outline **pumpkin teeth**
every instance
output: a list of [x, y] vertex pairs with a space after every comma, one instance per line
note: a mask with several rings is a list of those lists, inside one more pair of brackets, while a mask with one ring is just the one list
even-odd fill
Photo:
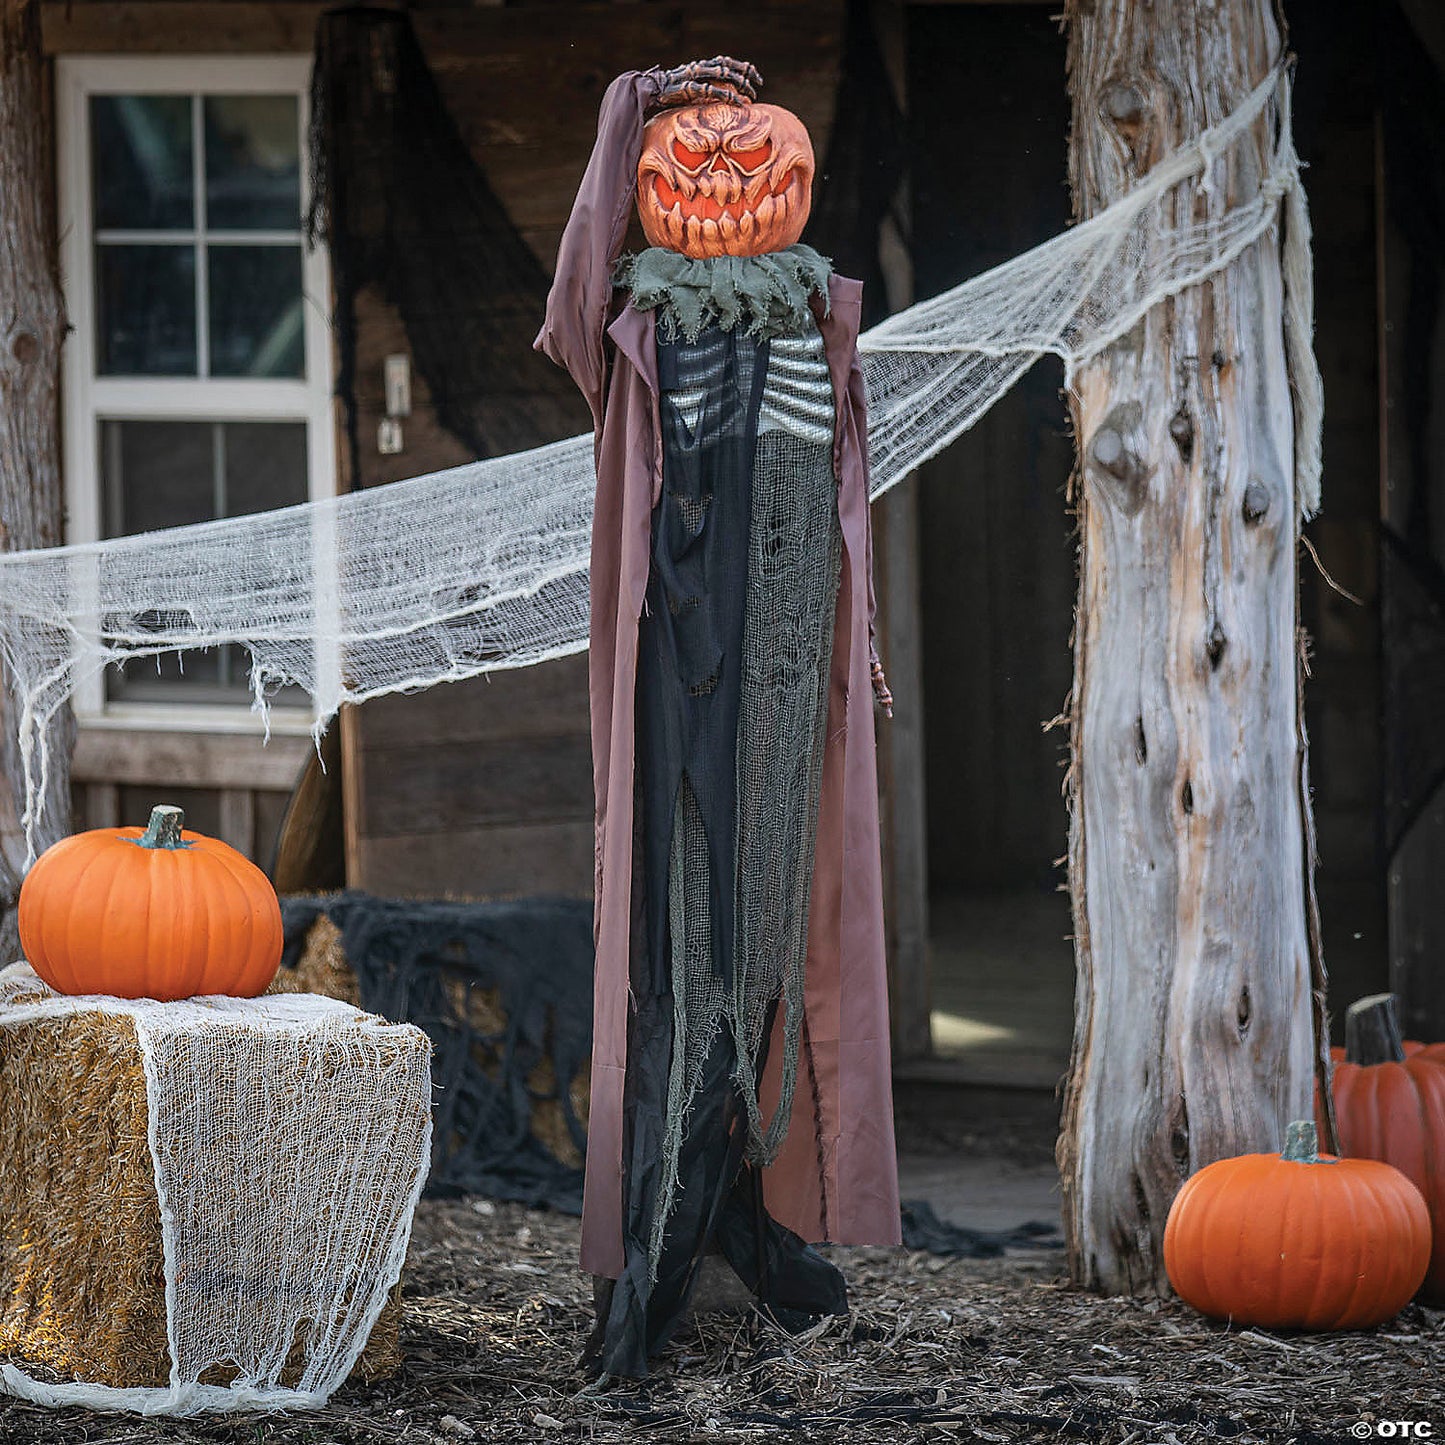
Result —
[[682, 213], [681, 203], [679, 200], [666, 215], [665, 220], [668, 235], [674, 246], [680, 247], [684, 244], [685, 236], [685, 225]]
[[695, 248], [699, 245], [702, 228], [702, 221], [698, 216], [693, 215], [686, 218], [686, 240], [688, 245]]
[[770, 194], [763, 197], [755, 211], [758, 226], [765, 232], [773, 228], [776, 202], [774, 197]]
[[724, 241], [730, 244], [737, 239], [740, 223], [730, 212], [725, 212], [716, 224]]
[[737, 223], [738, 231], [742, 240], [746, 244], [751, 244], [757, 223], [751, 211], [745, 210], [739, 217]]
[[719, 220], [707, 218], [702, 221], [702, 233], [705, 244], [716, 245], [720, 238]]

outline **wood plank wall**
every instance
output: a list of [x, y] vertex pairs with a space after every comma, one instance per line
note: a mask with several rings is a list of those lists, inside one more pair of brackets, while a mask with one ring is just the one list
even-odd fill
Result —
[[[516, 672], [436, 688], [423, 695], [374, 700], [347, 719], [348, 879], [350, 885], [393, 895], [491, 897], [543, 892], [590, 896], [593, 877], [593, 827], [586, 657], [579, 656]], [[771, 94], [800, 112], [823, 151], [836, 85], [840, 6], [804, 3], [763, 8], [754, 4], [721, 12], [659, 6], [558, 6], [418, 15], [417, 28], [451, 112], [512, 218], [548, 271], [592, 143], [597, 107], [607, 83], [622, 70], [722, 53], [745, 54], [762, 68]], [[425, 388], [419, 384], [402, 454], [383, 458], [368, 446], [383, 412], [381, 358], [407, 347], [399, 319], [377, 296], [363, 298], [358, 349], [362, 485], [372, 485], [467, 461], [462, 445], [439, 428]]]
[[82, 727], [78, 734], [71, 770], [74, 821], [76, 829], [144, 825], [154, 804], [167, 803], [184, 808], [187, 828], [221, 839], [268, 870], [287, 801], [315, 750], [310, 737], [274, 734], [268, 744], [255, 734]]
[[[344, 717], [349, 884], [376, 892], [402, 896], [492, 897], [547, 892], [586, 896], [592, 892], [592, 809], [585, 656], [367, 704]], [[841, 0], [789, 0], [728, 6], [532, 4], [477, 8], [434, 1], [410, 6], [417, 33], [459, 127], [521, 232], [548, 271], [593, 139], [597, 107], [608, 82], [623, 70], [729, 53], [753, 59], [768, 80], [766, 94], [799, 112], [823, 153], [834, 104], [842, 14]], [[56, 0], [43, 6], [45, 41], [50, 51], [198, 53], [309, 51], [322, 5], [308, 0], [208, 3], [185, 0]], [[440, 428], [424, 385], [414, 374], [414, 413], [405, 423], [405, 449], [385, 458], [368, 445], [383, 414], [382, 357], [408, 348], [398, 316], [375, 295], [361, 298], [357, 387], [364, 452], [358, 483], [366, 487], [469, 461], [465, 448]]]

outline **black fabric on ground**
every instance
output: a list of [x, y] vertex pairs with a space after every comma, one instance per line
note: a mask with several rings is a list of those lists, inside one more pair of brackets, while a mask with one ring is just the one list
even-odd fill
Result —
[[352, 892], [327, 897], [282, 899], [285, 946], [282, 968], [296, 966], [313, 923], [324, 913], [340, 931], [345, 958], [356, 975], [362, 1007], [391, 1021], [421, 1026], [433, 1042], [434, 1118], [433, 1163], [426, 1190], [433, 1195], [472, 1192], [581, 1214], [583, 1170], [565, 1161], [534, 1132], [533, 1113], [538, 1102], [555, 1098], [578, 1156], [585, 1152], [585, 1130], [572, 1105], [569, 1085], [587, 1065], [591, 1053], [593, 945], [590, 901], [540, 898], [494, 903], [457, 903], [383, 899]]
[[575, 434], [591, 425], [587, 409], [564, 373], [531, 348], [550, 285], [548, 273], [516, 228], [449, 113], [404, 11], [356, 6], [327, 11], [318, 24], [311, 113], [312, 208], [308, 232], [327, 243], [336, 297], [335, 312], [339, 359], [336, 390], [345, 405], [353, 477], [362, 474], [356, 397], [357, 297], [372, 286], [400, 313], [416, 363], [441, 423], [479, 457], [500, 455]]
[[957, 1225], [939, 1218], [931, 1205], [926, 1201], [916, 1200], [901, 1203], [903, 1247], [949, 1257], [988, 1258], [1000, 1256], [1009, 1248], [1046, 1248], [1063, 1246], [1057, 1225], [1036, 1221], [1027, 1222], [1007, 1231], [983, 1231]]

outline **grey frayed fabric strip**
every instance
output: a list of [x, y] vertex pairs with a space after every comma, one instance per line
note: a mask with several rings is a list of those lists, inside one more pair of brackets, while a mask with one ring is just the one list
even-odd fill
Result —
[[656, 310], [664, 339], [695, 341], [711, 324], [728, 331], [740, 326], [748, 336], [769, 339], [801, 335], [812, 319], [810, 296], [820, 295], [826, 312], [831, 263], [810, 247], [798, 243], [781, 251], [753, 257], [692, 258], [657, 246], [619, 259], [614, 274], [614, 284], [630, 291], [638, 310]]

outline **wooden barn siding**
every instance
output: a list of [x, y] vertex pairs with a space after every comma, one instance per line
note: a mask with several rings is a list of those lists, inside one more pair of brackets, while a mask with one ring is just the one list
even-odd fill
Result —
[[[1445, 26], [1436, 7], [1405, 3], [1385, 9], [1378, 30], [1380, 72], [1391, 82], [1382, 102], [1378, 133], [1379, 201], [1376, 217], [1381, 266], [1379, 355], [1383, 412], [1381, 515], [1390, 532], [1406, 540], [1416, 559], [1409, 569], [1397, 563], [1386, 570], [1383, 604], [1388, 672], [1406, 677], [1438, 711], [1428, 720], [1387, 700], [1384, 721], [1391, 747], [1414, 759], [1406, 797], [1413, 818], [1387, 862], [1386, 887], [1390, 962], [1389, 987], [1400, 995], [1405, 1036], [1429, 1040], [1445, 1036], [1445, 915], [1439, 903], [1445, 871], [1445, 783], [1426, 766], [1432, 737], [1438, 737], [1442, 658], [1439, 580], [1445, 573], [1445, 403], [1445, 266], [1438, 243], [1445, 206], [1445, 162], [1436, 143], [1445, 113]], [[1421, 617], [1420, 593], [1434, 598], [1433, 615]]]
[[184, 808], [187, 828], [222, 839], [264, 868], [269, 868], [287, 801], [314, 750], [310, 736], [273, 735], [267, 744], [257, 735], [106, 728], [80, 728], [71, 766], [73, 817], [76, 829], [144, 825], [154, 804], [167, 803]]
[[[969, 432], [921, 472], [920, 524], [929, 872], [934, 896], [1056, 886], [1063, 876], [1051, 865], [1063, 852], [1067, 821], [1060, 790], [1066, 736], [1041, 726], [1060, 710], [1070, 682], [1069, 636], [1075, 585], [1073, 550], [1063, 491], [1073, 460], [1056, 362], [1040, 363]], [[910, 118], [914, 158], [914, 252], [917, 295], [928, 297], [1052, 237], [1070, 220], [1064, 155], [1069, 116], [1062, 35], [1049, 13], [1021, 8], [910, 8]]]
[[[353, 886], [391, 895], [493, 897], [531, 893], [592, 894], [593, 823], [586, 656], [435, 688], [422, 695], [373, 700], [347, 720], [348, 880]], [[549, 271], [593, 138], [596, 110], [608, 82], [623, 70], [718, 53], [743, 53], [760, 66], [770, 94], [801, 113], [822, 153], [833, 106], [841, 9], [832, 3], [768, 7], [765, 25], [757, 5], [706, 13], [672, 6], [564, 6], [417, 16], [417, 29], [452, 114], [514, 222]], [[371, 443], [383, 411], [381, 357], [408, 348], [398, 316], [373, 294], [360, 306], [357, 387], [363, 449], [361, 485], [372, 485], [468, 461], [466, 450], [438, 425], [424, 385], [414, 376], [416, 408], [405, 424], [406, 449], [398, 456], [380, 457]]]
[[[584, 654], [533, 668], [367, 703], [343, 718], [349, 884], [394, 896], [494, 897], [543, 892], [588, 896], [592, 889], [592, 800]], [[608, 82], [623, 70], [732, 52], [754, 60], [767, 79], [766, 95], [796, 110], [808, 124], [820, 156], [825, 150], [835, 94], [842, 7], [836, 0], [728, 6], [539, 4], [476, 9], [437, 4], [414, 6], [413, 23], [456, 122], [520, 231], [548, 271], [592, 142], [597, 108]], [[323, 5], [282, 0], [206, 4], [183, 0], [57, 0], [42, 7], [46, 45], [51, 51], [198, 53], [309, 51]], [[469, 461], [467, 449], [439, 427], [423, 381], [413, 372], [414, 414], [404, 422], [405, 450], [397, 456], [378, 456], [373, 442], [383, 411], [381, 358], [409, 348], [398, 315], [375, 294], [360, 299], [357, 390], [363, 454], [358, 482], [368, 487]], [[342, 444], [342, 485], [351, 484], [349, 455]]]
[[1295, 132], [1312, 219], [1317, 315], [1314, 345], [1325, 385], [1323, 511], [1305, 530], [1330, 575], [1362, 601], [1358, 605], [1332, 589], [1307, 557], [1301, 559], [1301, 619], [1312, 640], [1312, 663], [1304, 691], [1320, 861], [1317, 883], [1332, 1015], [1338, 1041], [1349, 1002], [1388, 986], [1382, 808], [1380, 594], [1377, 559], [1380, 488], [1379, 372], [1376, 337], [1374, 46], [1377, 17], [1349, 0], [1323, 0], [1319, 4], [1289, 6], [1290, 41], [1299, 56], [1296, 87]]

